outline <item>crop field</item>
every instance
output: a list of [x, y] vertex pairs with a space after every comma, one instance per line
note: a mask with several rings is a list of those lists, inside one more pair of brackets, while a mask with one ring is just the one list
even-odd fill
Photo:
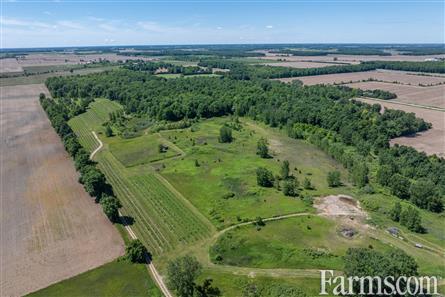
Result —
[[61, 296], [68, 297], [72, 297], [119, 296], [161, 297], [162, 294], [151, 279], [147, 277], [147, 270], [144, 264], [132, 264], [125, 261], [115, 261], [53, 285], [29, 295], [29, 297], [57, 297]]
[[[130, 216], [134, 221], [132, 228], [147, 246], [152, 254], [158, 255], [182, 245], [208, 237], [213, 227], [178, 193], [161, 177], [151, 167], [141, 166], [135, 166], [127, 168], [107, 149], [111, 146], [115, 145], [115, 153], [121, 149], [125, 158], [125, 143], [123, 149], [118, 143], [120, 136], [101, 139], [105, 142], [105, 149], [97, 155], [99, 167], [104, 173], [124, 207], [121, 211], [124, 215]], [[69, 123], [80, 139], [81, 144], [90, 150], [98, 146], [98, 142], [94, 145], [95, 139], [91, 138], [93, 129], [99, 130], [103, 120], [107, 118], [105, 110], [111, 111], [116, 107], [115, 103], [107, 100], [99, 100], [85, 113], [73, 118]], [[151, 139], [142, 136], [142, 141]], [[144, 146], [141, 150], [144, 154]]]
[[445, 55], [424, 55], [420, 56], [400, 55], [382, 56], [372, 55], [346, 55], [332, 54], [325, 56], [287, 56], [283, 57], [282, 55], [270, 53], [267, 53], [264, 59], [271, 59], [276, 60], [284, 58], [289, 61], [316, 61], [327, 62], [334, 61], [334, 58], [336, 58], [336, 62], [345, 62], [355, 64], [357, 64], [363, 61], [415, 61], [419, 62], [424, 61], [427, 59], [436, 58], [445, 58]]
[[101, 60], [107, 60], [113, 62], [129, 60], [133, 59], [152, 60], [151, 58], [141, 57], [121, 56], [113, 53], [109, 54], [80, 54], [68, 53], [64, 54], [58, 53], [34, 53], [23, 56], [22, 58], [17, 59], [19, 65], [23, 67], [34, 66], [60, 65], [73, 64], [80, 64], [90, 62], [98, 62]]
[[15, 58], [6, 58], [4, 59], [0, 59], [0, 63], [1, 67], [0, 68], [0, 72], [1, 74], [8, 73], [19, 73], [23, 72], [23, 68], [19, 64]]
[[[305, 61], [287, 61], [283, 62], [279, 61], [279, 62], [270, 63], [266, 63], [263, 65], [276, 66], [284, 67], [301, 68], [316, 68], [339, 65], [339, 63], [331, 62], [333, 63], [325, 62]], [[344, 64], [350, 64], [348, 63], [341, 63]]]
[[1, 145], [2, 206], [1, 211], [1, 243], [2, 257], [0, 290], [4, 296], [20, 296], [81, 273], [111, 261], [123, 254], [123, 242], [119, 234], [103, 213], [101, 209], [85, 191], [78, 181], [78, 175], [58, 136], [54, 131], [38, 101], [39, 92], [49, 93], [44, 85], [25, 85], [1, 88], [1, 126], [3, 138]]
[[400, 71], [386, 70], [376, 70], [374, 71], [370, 71], [351, 73], [345, 73], [331, 74], [312, 76], [306, 76], [300, 77], [279, 79], [280, 81], [287, 82], [298, 79], [302, 81], [305, 85], [326, 84], [341, 84], [366, 81], [370, 79], [383, 82], [400, 84], [405, 85], [430, 85], [445, 84], [445, 77], [440, 76], [418, 75], [414, 73], [409, 73]]
[[[235, 140], [231, 143], [218, 143], [219, 128], [230, 118], [216, 118], [198, 123], [190, 129], [161, 131], [163, 137], [173, 142], [186, 153], [184, 158], [172, 160], [165, 160], [164, 165], [159, 169], [161, 174], [219, 228], [245, 220], [254, 219], [258, 216], [267, 217], [292, 213], [310, 211], [311, 208], [300, 199], [286, 197], [280, 192], [273, 188], [264, 188], [257, 186], [255, 170], [260, 166], [267, 167], [278, 175], [281, 162], [288, 159], [293, 173], [302, 182], [305, 177], [310, 178], [316, 189], [307, 194], [314, 195], [334, 192], [339, 189], [327, 189], [326, 180], [327, 171], [339, 169], [346, 180], [347, 175], [344, 169], [318, 149], [301, 141], [291, 139], [284, 135], [262, 127], [252, 122], [246, 123], [240, 131], [234, 131]], [[260, 137], [268, 137], [274, 158], [263, 159], [256, 155], [256, 143]], [[295, 151], [299, 152], [298, 156]]]
[[445, 129], [444, 120], [445, 112], [437, 110], [397, 103], [379, 100], [375, 100], [370, 98], [359, 98], [358, 100], [371, 104], [377, 103], [386, 108], [393, 109], [397, 109], [413, 113], [418, 117], [422, 118], [432, 124], [432, 128], [424, 132], [418, 133], [413, 137], [400, 137], [390, 140], [392, 144], [398, 144], [411, 146], [428, 154], [435, 154], [444, 158], [445, 154], [444, 146], [445, 140]]
[[96, 73], [114, 69], [117, 67], [115, 66], [104, 66], [104, 67], [77, 69], [73, 70], [73, 72], [67, 71], [63, 71], [51, 73], [39, 74], [28, 76], [8, 77], [4, 78], [0, 78], [0, 86], [13, 86], [17, 85], [38, 84], [43, 84], [47, 78], [57, 76], [83, 75], [91, 73]]
[[396, 94], [398, 98], [390, 100], [393, 102], [399, 102], [416, 104], [441, 108], [445, 108], [445, 85], [423, 87], [388, 83], [380, 82], [373, 82], [359, 82], [355, 83], [347, 84], [346, 85], [353, 88], [359, 88], [365, 90], [373, 90], [378, 89], [388, 91]]

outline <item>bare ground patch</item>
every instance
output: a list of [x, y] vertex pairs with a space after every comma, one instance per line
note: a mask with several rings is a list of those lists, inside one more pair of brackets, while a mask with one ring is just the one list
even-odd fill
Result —
[[432, 128], [424, 132], [418, 133], [415, 135], [407, 137], [399, 137], [391, 140], [391, 144], [399, 144], [413, 147], [430, 155], [435, 154], [441, 157], [445, 157], [445, 112], [426, 108], [406, 105], [403, 105], [395, 102], [381, 101], [365, 98], [359, 98], [358, 100], [371, 104], [375, 104], [377, 103], [386, 108], [393, 109], [397, 109], [414, 113], [417, 117], [422, 118], [426, 121], [432, 123]]
[[278, 79], [284, 82], [289, 82], [297, 79], [302, 81], [305, 85], [326, 84], [343, 84], [356, 82], [360, 82], [371, 79], [384, 82], [391, 83], [397, 82], [398, 84], [407, 85], [436, 85], [445, 83], [445, 77], [425, 75], [420, 75], [417, 73], [410, 73], [401, 71], [385, 70], [377, 70], [373, 71], [369, 71], [346, 73], [329, 74], [313, 76], [307, 76]]
[[48, 93], [44, 85], [24, 85], [0, 88], [1, 96], [1, 180], [2, 184], [1, 193], [1, 272], [2, 276], [0, 286], [1, 296], [20, 296], [73, 276], [106, 263], [123, 254], [123, 243], [119, 234], [105, 216], [99, 206], [95, 204], [77, 181], [78, 175], [58, 136], [54, 131], [38, 101], [39, 92]]
[[373, 90], [378, 89], [388, 91], [396, 94], [397, 98], [390, 101], [392, 102], [400, 102], [417, 104], [436, 107], [445, 108], [445, 85], [434, 86], [424, 87], [405, 85], [388, 83], [378, 82], [359, 82], [355, 83], [347, 84], [347, 86], [354, 88], [359, 88], [365, 90]]

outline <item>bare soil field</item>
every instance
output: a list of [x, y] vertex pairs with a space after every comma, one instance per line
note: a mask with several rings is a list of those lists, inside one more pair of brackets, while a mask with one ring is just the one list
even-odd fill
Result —
[[4, 59], [0, 59], [0, 73], [16, 73], [23, 72], [23, 70], [22, 66], [18, 64], [17, 60], [14, 58], [8, 58]]
[[25, 56], [17, 60], [18, 64], [23, 67], [30, 66], [56, 65], [71, 64], [82, 64], [90, 62], [99, 62], [102, 58], [112, 62], [122, 61], [134, 59], [153, 60], [153, 58], [143, 57], [138, 57], [122, 56], [115, 54], [60, 54], [43, 53], [39, 54], [30, 54]]
[[417, 117], [422, 118], [428, 122], [432, 123], [432, 128], [424, 132], [422, 132], [410, 137], [401, 137], [391, 140], [391, 144], [399, 144], [413, 147], [430, 155], [435, 154], [441, 157], [445, 157], [445, 112], [419, 107], [406, 105], [398, 103], [364, 98], [358, 98], [357, 100], [371, 104], [377, 103], [386, 108], [402, 110], [406, 112], [413, 112]]
[[418, 75], [401, 71], [385, 70], [376, 70], [374, 71], [369, 71], [350, 73], [342, 73], [313, 76], [308, 76], [278, 79], [285, 82], [288, 82], [294, 80], [301, 80], [305, 85], [326, 84], [340, 84], [356, 82], [372, 79], [389, 83], [398, 82], [399, 84], [410, 85], [430, 85], [445, 84], [445, 77], [437, 76]]
[[340, 64], [336, 63], [322, 62], [301, 61], [300, 61], [282, 61], [284, 62], [270, 63], [266, 63], [263, 65], [274, 66], [288, 67], [295, 68], [318, 68], [330, 66], [335, 66]]
[[388, 91], [397, 94], [397, 98], [390, 101], [392, 102], [398, 102], [409, 103], [442, 108], [445, 108], [445, 85], [434, 86], [428, 87], [424, 87], [405, 85], [388, 83], [378, 82], [360, 82], [356, 83], [346, 84], [348, 86], [354, 88], [359, 88], [365, 90], [371, 90], [378, 89]]
[[1, 279], [0, 286], [1, 296], [20, 296], [91, 269], [111, 261], [124, 253], [123, 242], [118, 232], [108, 220], [100, 208], [77, 181], [78, 175], [58, 136], [53, 129], [38, 101], [39, 92], [48, 92], [43, 84], [0, 88], [1, 98], [1, 115], [0, 119], [1, 129], [1, 211], [0, 215], [1, 235]]
[[332, 54], [325, 56], [285, 56], [277, 54], [270, 53], [266, 53], [266, 56], [261, 58], [268, 59], [272, 59], [276, 60], [285, 58], [288, 61], [316, 61], [333, 62], [335, 57], [337, 62], [346, 62], [356, 64], [362, 61], [424, 61], [428, 59], [437, 58], [445, 58], [445, 55], [428, 55], [420, 56], [398, 55], [387, 56], [367, 55], [346, 55]]

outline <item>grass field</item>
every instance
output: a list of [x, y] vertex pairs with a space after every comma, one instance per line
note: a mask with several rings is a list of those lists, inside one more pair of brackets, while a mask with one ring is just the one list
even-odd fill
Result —
[[340, 228], [335, 221], [323, 217], [312, 215], [308, 215], [268, 223], [259, 230], [252, 226], [244, 226], [225, 233], [211, 249], [212, 260], [218, 256], [222, 257], [221, 263], [229, 265], [264, 268], [295, 268], [326, 269], [343, 270], [343, 257], [349, 247], [367, 247], [371, 245], [374, 249], [381, 250], [389, 248], [380, 242], [363, 234], [358, 234], [352, 238], [346, 238], [340, 234]]
[[[254, 219], [258, 216], [267, 217], [297, 212], [312, 211], [311, 207], [304, 203], [301, 199], [285, 197], [282, 193], [274, 188], [264, 188], [256, 185], [256, 169], [261, 166], [266, 167], [278, 175], [281, 162], [287, 158], [291, 164], [292, 173], [302, 182], [305, 176], [310, 178], [317, 189], [303, 193], [309, 195], [340, 191], [340, 189], [328, 189], [326, 182], [326, 175], [328, 171], [338, 169], [342, 171], [344, 179], [348, 175], [331, 159], [322, 152], [312, 146], [301, 141], [290, 139], [286, 136], [254, 125], [243, 124], [243, 129], [239, 131], [234, 131], [234, 142], [227, 144], [219, 143], [218, 138], [220, 128], [229, 118], [216, 118], [198, 123], [191, 129], [165, 131], [161, 132], [163, 137], [173, 142], [187, 154], [184, 158], [173, 160], [167, 160], [163, 163], [165, 167], [160, 169], [161, 174], [165, 177], [219, 228], [242, 221]], [[266, 136], [269, 140], [274, 158], [263, 159], [256, 155], [256, 143], [261, 136]]]
[[[128, 167], [147, 163], [162, 160], [166, 158], [170, 158], [181, 154], [167, 142], [161, 138], [159, 134], [150, 134], [135, 138], [127, 139], [122, 139], [119, 137], [109, 138], [109, 148], [111, 152], [124, 166]], [[159, 145], [166, 145], [169, 149], [164, 153], [159, 152]]]
[[111, 297], [116, 296], [134, 296], [161, 297], [161, 293], [154, 283], [148, 276], [147, 268], [142, 264], [132, 264], [125, 261], [114, 261], [92, 270], [63, 281], [36, 292], [27, 296], [32, 297], [54, 297], [58, 296], [71, 297], [94, 297], [99, 296], [103, 297], [107, 296]]
[[[210, 269], [205, 269], [199, 279], [202, 280], [209, 278], [213, 280], [213, 285], [217, 287], [221, 290], [222, 296], [231, 296], [235, 297], [244, 296], [261, 296], [265, 297], [288, 296], [299, 296], [287, 294], [282, 290], [292, 288], [298, 291], [303, 291], [308, 296], [319, 296], [320, 290], [320, 279], [316, 278], [294, 278], [272, 277], [257, 276], [254, 274], [247, 276], [231, 273], [216, 272]], [[255, 295], [242, 295], [248, 291], [247, 287], [254, 288], [261, 294]], [[331, 295], [323, 295], [327, 297]]]
[[102, 124], [109, 120], [109, 114], [112, 112], [122, 109], [122, 108], [118, 103], [111, 101], [107, 99], [98, 99], [90, 105], [88, 111], [71, 119], [68, 123], [77, 135], [82, 146], [91, 152], [96, 148], [98, 144], [94, 137], [92, 133], [93, 130], [98, 131], [102, 131], [103, 129]]
[[[180, 246], [205, 238], [210, 234], [212, 227], [208, 221], [201, 215], [178, 193], [161, 177], [151, 167], [143, 165], [126, 168], [111, 152], [109, 148], [113, 145], [117, 146], [113, 152], [125, 158], [126, 142], [118, 136], [114, 137], [105, 137], [99, 132], [105, 145], [103, 150], [96, 157], [100, 168], [104, 173], [124, 207], [121, 211], [124, 215], [131, 216], [134, 220], [133, 228], [139, 237], [146, 245], [152, 254], [157, 255]], [[115, 103], [104, 99], [100, 99], [93, 103], [87, 112], [72, 119], [69, 123], [79, 138], [82, 145], [90, 151], [99, 146], [90, 131], [103, 129], [102, 124], [108, 117], [108, 113], [120, 107]], [[154, 135], [133, 138], [130, 142], [142, 140], [150, 140]], [[142, 148], [138, 157], [144, 158], [147, 151]], [[124, 142], [123, 146], [116, 145], [120, 141]]]

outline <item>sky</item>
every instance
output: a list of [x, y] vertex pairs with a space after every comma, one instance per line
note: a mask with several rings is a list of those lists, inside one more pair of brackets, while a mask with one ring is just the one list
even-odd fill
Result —
[[73, 46], [119, 45], [213, 44], [254, 43], [444, 43], [444, 0], [407, 0], [403, 1], [399, 0], [274, 0], [240, 0], [131, 0], [127, 1], [113, 0], [58, 0], [54, 1], [18, 0], [13, 1], [1, 0], [1, 48]]

